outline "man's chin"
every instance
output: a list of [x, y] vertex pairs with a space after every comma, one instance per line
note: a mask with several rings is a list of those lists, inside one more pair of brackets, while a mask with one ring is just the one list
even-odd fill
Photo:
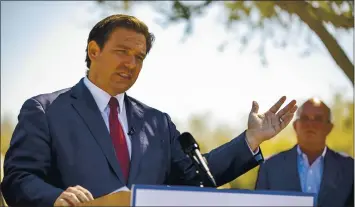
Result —
[[322, 143], [322, 141], [318, 138], [315, 136], [313, 137], [307, 137], [307, 140], [306, 138], [305, 143], [307, 143], [307, 145], [312, 145], [310, 146], [317, 145], [318, 145]]
[[130, 89], [132, 85], [120, 84], [118, 86], [117, 84], [114, 88], [114, 91], [118, 94], [122, 94], [129, 90]]

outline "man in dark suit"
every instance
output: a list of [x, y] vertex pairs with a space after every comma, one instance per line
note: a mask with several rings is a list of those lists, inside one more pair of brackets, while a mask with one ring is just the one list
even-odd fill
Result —
[[[12, 206], [32, 206], [75, 205], [110, 193], [118, 189], [131, 188], [132, 184], [183, 185], [199, 185], [199, 177], [191, 160], [184, 155], [178, 140], [180, 134], [167, 114], [148, 106], [129, 96], [125, 92], [135, 83], [141, 70], [143, 62], [151, 47], [154, 38], [144, 23], [134, 17], [125, 15], [113, 15], [97, 23], [89, 34], [86, 59], [88, 70], [87, 76], [71, 88], [48, 94], [43, 94], [29, 99], [23, 104], [19, 117], [19, 121], [13, 134], [10, 147], [6, 154], [4, 168], [5, 173], [1, 188], [7, 203]], [[263, 159], [259, 147], [260, 143], [271, 138], [280, 132], [291, 120], [297, 107], [294, 100], [279, 110], [287, 97], [283, 97], [264, 114], [258, 114], [258, 104], [253, 102], [248, 122], [248, 129], [236, 138], [205, 155], [211, 171], [215, 178], [217, 185], [223, 185], [256, 166]], [[211, 186], [208, 180], [204, 180], [205, 186]]]
[[287, 191], [297, 191], [316, 194], [317, 205], [322, 206], [353, 206], [354, 160], [350, 157], [336, 152], [326, 146], [326, 137], [331, 131], [333, 127], [331, 120], [331, 112], [328, 106], [318, 99], [313, 98], [306, 101], [299, 109], [297, 113], [297, 118], [293, 124], [297, 136], [298, 144], [291, 149], [273, 156], [260, 165], [259, 173], [256, 184], [256, 189], [265, 189]]

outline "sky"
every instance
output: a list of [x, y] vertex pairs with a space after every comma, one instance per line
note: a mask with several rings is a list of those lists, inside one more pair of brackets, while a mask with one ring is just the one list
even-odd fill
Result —
[[[288, 102], [292, 99], [302, 101], [315, 95], [330, 104], [335, 92], [341, 92], [346, 99], [353, 99], [353, 86], [333, 60], [317, 38], [313, 37], [319, 49], [306, 58], [300, 56], [299, 52], [305, 43], [299, 40], [296, 34], [290, 38], [291, 45], [285, 49], [279, 49], [269, 45], [267, 49], [268, 67], [261, 67], [259, 54], [253, 51], [258, 44], [258, 38], [253, 39], [250, 48], [242, 53], [237, 52], [240, 47], [237, 41], [228, 46], [224, 52], [218, 52], [217, 47], [227, 38], [242, 31], [227, 33], [220, 21], [221, 10], [214, 6], [207, 15], [195, 22], [194, 32], [185, 42], [180, 41], [183, 35], [184, 25], [178, 24], [164, 28], [155, 22], [159, 14], [145, 6], [141, 6], [128, 13], [136, 16], [145, 22], [157, 38], [151, 51], [146, 59], [140, 76], [135, 84], [127, 93], [131, 96], [150, 106], [168, 113], [175, 120], [183, 124], [193, 114], [209, 112], [216, 123], [225, 123], [229, 125], [246, 125], [240, 121], [250, 112], [252, 100], [258, 101], [260, 108], [260, 112], [264, 112], [282, 96], [286, 94]], [[39, 94], [48, 93], [75, 85], [86, 74], [85, 51], [88, 34], [95, 23], [105, 17], [95, 2], [48, 2], [44, 1], [32, 2], [7, 2], [1, 2], [1, 117], [8, 115], [15, 121], [21, 107], [25, 100]], [[339, 42], [353, 62], [353, 32], [338, 37]], [[281, 35], [282, 31], [275, 31], [276, 35]], [[107, 10], [106, 15], [115, 13]]]

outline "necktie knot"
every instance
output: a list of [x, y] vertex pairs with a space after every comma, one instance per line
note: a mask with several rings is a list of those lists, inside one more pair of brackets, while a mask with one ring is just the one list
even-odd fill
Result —
[[117, 109], [119, 105], [118, 101], [115, 97], [111, 97], [109, 101], [110, 110], [112, 110], [116, 112], [117, 112]]

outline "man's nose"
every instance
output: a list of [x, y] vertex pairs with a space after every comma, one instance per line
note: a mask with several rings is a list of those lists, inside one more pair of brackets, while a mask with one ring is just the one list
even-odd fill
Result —
[[315, 120], [309, 120], [304, 123], [304, 127], [310, 129], [314, 129], [318, 127], [319, 126], [319, 122], [318, 122]]
[[125, 63], [125, 66], [129, 69], [133, 69], [135, 68], [137, 64], [136, 63], [136, 59], [134, 55], [129, 55], [126, 59], [124, 65]]
[[314, 126], [313, 121], [308, 121], [304, 123], [304, 127], [307, 128], [313, 128], [314, 127], [313, 124]]

